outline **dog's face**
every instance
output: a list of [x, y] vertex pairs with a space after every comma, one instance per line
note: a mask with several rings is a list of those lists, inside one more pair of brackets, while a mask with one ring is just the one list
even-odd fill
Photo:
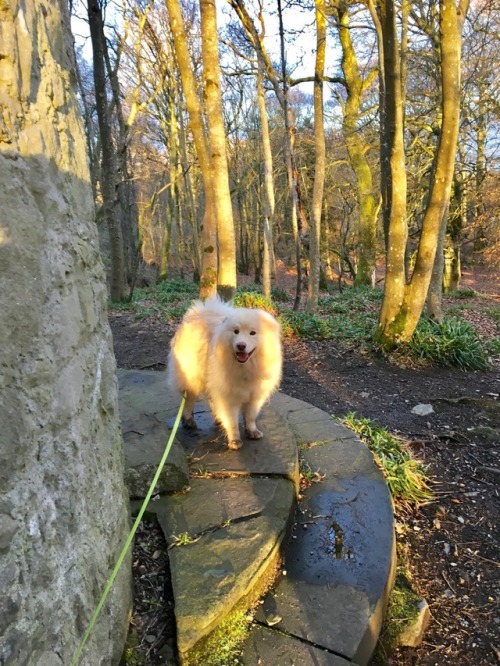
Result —
[[223, 336], [231, 347], [234, 358], [240, 364], [246, 364], [257, 351], [260, 345], [265, 344], [265, 334], [272, 331], [272, 335], [279, 335], [280, 328], [278, 322], [269, 314], [260, 310], [243, 308], [235, 310], [232, 316], [226, 318], [223, 323]]
[[251, 316], [252, 312], [242, 312], [229, 319], [226, 323], [226, 331], [231, 340], [231, 345], [235, 359], [238, 363], [243, 364], [247, 362], [256, 350], [259, 343], [260, 331], [259, 316]]

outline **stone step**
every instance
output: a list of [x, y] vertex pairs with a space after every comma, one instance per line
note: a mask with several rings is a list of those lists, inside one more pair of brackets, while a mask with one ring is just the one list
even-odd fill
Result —
[[[266, 593], [244, 648], [245, 666], [280, 666], [284, 664], [337, 666], [367, 663], [375, 647], [393, 578], [395, 555], [392, 503], [384, 480], [367, 448], [346, 428], [323, 411], [278, 392], [262, 412], [259, 423], [266, 436], [261, 441], [246, 441], [240, 451], [229, 451], [206, 406], [200, 402], [194, 414], [200, 428], [194, 435], [179, 428], [178, 440], [188, 455], [190, 470], [190, 491], [162, 496], [150, 504], [148, 510], [156, 513], [168, 543], [175, 603], [178, 646], [181, 663], [188, 663], [193, 652], [207, 645], [216, 628], [250, 607], [276, 577], [272, 590]], [[133, 436], [125, 437], [125, 458], [138, 469], [141, 449], [149, 462], [158, 445], [149, 443], [144, 420], [171, 427], [180, 399], [166, 390], [164, 372], [119, 371], [122, 421]], [[295, 500], [298, 490], [298, 447], [304, 464], [316, 473], [316, 481], [303, 494], [297, 509]]]
[[[183, 495], [165, 497], [154, 503], [154, 508], [168, 543], [173, 546], [169, 551], [172, 585], [174, 594], [178, 649], [181, 663], [185, 662], [194, 648], [199, 651], [207, 637], [223, 622], [229, 621], [236, 610], [247, 610], [267, 588], [274, 577], [280, 554], [280, 548], [290, 523], [295, 497], [293, 484], [286, 478], [240, 478], [193, 479], [190, 492]], [[191, 535], [186, 545], [174, 545], [183, 541], [183, 535]]]
[[[321, 650], [323, 660], [316, 663], [340, 664], [339, 658], [363, 666], [368, 663], [376, 644], [393, 582], [396, 562], [392, 501], [382, 474], [375, 464], [369, 450], [351, 431], [325, 413], [301, 401], [279, 394], [272, 399], [271, 406], [288, 421], [300, 445], [302, 459], [321, 481], [312, 484], [304, 493], [295, 518], [291, 538], [286, 546], [282, 573], [266, 597], [261, 611], [255, 619], [265, 626], [267, 609], [271, 609], [273, 624], [266, 636], [260, 632], [250, 640], [245, 653], [245, 664], [281, 664], [280, 650], [287, 646], [293, 655], [297, 640]], [[276, 659], [269, 641], [269, 631], [279, 631]], [[316, 664], [312, 657], [303, 664]]]

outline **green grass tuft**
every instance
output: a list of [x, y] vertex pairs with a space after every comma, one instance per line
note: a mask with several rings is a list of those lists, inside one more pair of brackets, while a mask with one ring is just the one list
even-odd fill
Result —
[[474, 298], [478, 295], [477, 294], [474, 289], [468, 288], [460, 288], [451, 292], [449, 296], [460, 299], [465, 299]]
[[485, 342], [486, 351], [490, 356], [498, 358], [500, 357], [500, 337], [496, 336], [496, 337], [490, 339]]
[[327, 320], [318, 315], [302, 311], [289, 311], [282, 314], [281, 318], [283, 326], [284, 335], [288, 337], [296, 336], [314, 340], [324, 340], [333, 338], [334, 334]]
[[396, 504], [402, 506], [418, 506], [432, 501], [433, 497], [423, 463], [415, 458], [412, 453], [404, 442], [390, 433], [384, 428], [367, 419], [357, 419], [354, 413], [350, 411], [342, 422], [359, 435], [362, 440], [372, 452], [377, 463], [383, 473], [392, 496]]
[[188, 280], [175, 279], [166, 281], [152, 286], [134, 290], [132, 302], [116, 304], [111, 304], [112, 309], [130, 312], [136, 320], [146, 319], [150, 317], [159, 316], [166, 321], [175, 321], [182, 318], [189, 306], [192, 300], [198, 296], [198, 285]]
[[462, 370], [485, 371], [490, 368], [489, 360], [472, 325], [465, 321], [458, 318], [446, 318], [441, 324], [422, 317], [409, 343], [402, 345], [401, 349], [408, 349], [409, 355], [420, 359], [424, 359], [439, 365], [457, 367]]
[[486, 314], [492, 318], [497, 324], [500, 324], [500, 306], [494, 305], [486, 310], [485, 313]]
[[280, 288], [272, 287], [271, 290], [271, 296], [273, 301], [277, 302], [288, 303], [291, 299], [286, 290]]

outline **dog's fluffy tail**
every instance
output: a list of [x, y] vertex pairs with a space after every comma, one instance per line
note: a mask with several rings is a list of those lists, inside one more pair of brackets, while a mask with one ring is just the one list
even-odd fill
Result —
[[204, 301], [198, 300], [194, 301], [184, 317], [184, 321], [189, 321], [198, 320], [201, 318], [211, 326], [214, 326], [223, 321], [226, 317], [230, 315], [233, 309], [230, 305], [223, 301], [221, 299], [217, 294], [216, 296], [208, 298]]

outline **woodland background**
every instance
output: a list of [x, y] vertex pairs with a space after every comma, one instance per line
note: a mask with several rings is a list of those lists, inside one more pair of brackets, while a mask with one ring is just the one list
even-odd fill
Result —
[[494, 1], [454, 2], [280, 2], [148, 2], [73, 2], [79, 92], [85, 121], [97, 218], [107, 250], [112, 300], [129, 299], [137, 280], [161, 281], [169, 277], [194, 276], [203, 296], [217, 289], [231, 297], [239, 274], [251, 274], [269, 296], [278, 261], [297, 272], [295, 307], [316, 311], [319, 289], [334, 283], [374, 284], [385, 277], [386, 292], [379, 324], [378, 339], [387, 346], [411, 336], [428, 296], [429, 315], [440, 320], [440, 291], [459, 288], [462, 261], [483, 261], [496, 266], [500, 255], [499, 234], [499, 9]]

